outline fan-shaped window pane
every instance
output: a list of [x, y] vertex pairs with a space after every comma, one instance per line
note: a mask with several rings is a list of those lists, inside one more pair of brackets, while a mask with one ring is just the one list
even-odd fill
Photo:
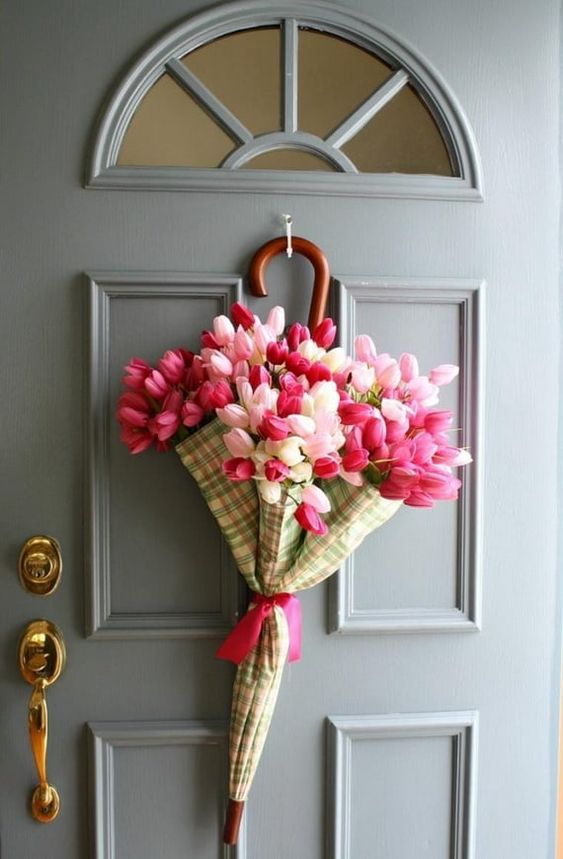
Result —
[[281, 83], [280, 28], [257, 28], [230, 34], [207, 44], [185, 56], [182, 61], [227, 107], [255, 135], [281, 129]]
[[228, 33], [164, 62], [164, 72], [141, 99], [123, 138], [116, 164], [125, 166], [170, 167], [302, 171], [421, 174], [459, 177], [459, 167], [453, 164], [441, 130], [433, 114], [417, 93], [418, 82], [398, 62], [391, 64], [370, 51], [342, 37], [288, 20], [280, 20], [279, 25], [249, 28]]
[[407, 85], [392, 99], [341, 149], [353, 162], [360, 172], [374, 173], [384, 172], [416, 173], [452, 176], [453, 172], [445, 143], [434, 119], [411, 85]]
[[128, 127], [119, 153], [118, 164], [131, 166], [148, 165], [207, 167], [217, 167], [235, 146], [234, 142], [200, 106], [166, 73], [151, 88], [142, 100]]
[[298, 89], [299, 129], [324, 138], [363, 102], [392, 74], [390, 67], [372, 54], [341, 38], [311, 30], [299, 29], [299, 84]]
[[305, 151], [285, 149], [278, 149], [261, 154], [257, 156], [245, 165], [245, 168], [253, 169], [274, 170], [291, 170], [324, 171], [334, 172], [335, 168], [323, 158], [312, 153]]

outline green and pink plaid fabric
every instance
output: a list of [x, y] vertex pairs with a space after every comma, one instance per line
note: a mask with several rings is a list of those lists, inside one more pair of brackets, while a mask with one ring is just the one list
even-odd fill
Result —
[[[220, 466], [227, 452], [222, 439], [225, 427], [216, 419], [175, 448], [183, 463], [198, 484], [230, 547], [238, 567], [251, 589], [266, 596], [282, 593], [292, 593], [312, 587], [332, 575], [372, 530], [385, 523], [401, 507], [401, 502], [383, 499], [372, 485], [354, 487], [342, 480], [328, 481], [323, 487], [331, 501], [332, 511], [324, 517], [329, 529], [328, 535], [321, 537], [303, 531], [293, 516], [296, 501], [286, 496], [278, 505], [261, 502], [253, 482], [231, 482], [224, 476]], [[233, 689], [230, 737], [230, 799], [242, 801], [246, 799], [260, 758], [275, 706], [289, 645], [287, 620], [282, 609], [277, 605], [264, 621], [259, 642], [238, 667]], [[291, 494], [297, 498], [298, 488]]]

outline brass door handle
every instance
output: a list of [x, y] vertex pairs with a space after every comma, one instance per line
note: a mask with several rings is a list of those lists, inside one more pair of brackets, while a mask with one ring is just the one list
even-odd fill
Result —
[[57, 790], [48, 782], [47, 773], [48, 713], [45, 691], [47, 687], [56, 681], [64, 668], [66, 657], [64, 641], [61, 631], [51, 622], [44, 620], [36, 620], [29, 624], [21, 637], [19, 647], [19, 665], [23, 678], [33, 686], [28, 708], [28, 723], [30, 743], [39, 779], [39, 783], [33, 794], [31, 802], [31, 811], [34, 818], [43, 823], [50, 822], [56, 818], [60, 807], [60, 800]]

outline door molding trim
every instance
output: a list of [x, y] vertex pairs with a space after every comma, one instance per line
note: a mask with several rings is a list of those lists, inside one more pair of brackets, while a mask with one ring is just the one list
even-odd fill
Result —
[[221, 541], [221, 609], [216, 612], [115, 612], [111, 605], [110, 512], [109, 457], [109, 432], [114, 410], [109, 393], [110, 379], [108, 356], [111, 299], [119, 298], [182, 296], [217, 298], [221, 312], [226, 313], [232, 302], [241, 298], [242, 280], [239, 274], [205, 274], [169, 272], [99, 271], [87, 274], [88, 295], [86, 407], [85, 412], [85, 557], [86, 633], [88, 637], [110, 639], [151, 638], [219, 638], [227, 634], [236, 621], [239, 607], [238, 577], [226, 542]]
[[334, 276], [337, 283], [335, 309], [342, 344], [350, 354], [353, 348], [357, 302], [453, 304], [459, 306], [461, 319], [460, 342], [460, 417], [464, 432], [459, 446], [469, 446], [475, 461], [465, 473], [458, 511], [457, 536], [457, 605], [451, 608], [354, 609], [354, 555], [350, 557], [329, 581], [329, 632], [344, 634], [435, 632], [475, 632], [481, 628], [482, 600], [482, 529], [484, 364], [485, 346], [485, 281], [460, 278], [440, 278], [360, 277]]
[[453, 759], [450, 843], [451, 859], [475, 859], [478, 742], [478, 711], [473, 711], [446, 712], [404, 713], [388, 715], [327, 716], [327, 759], [328, 767], [327, 788], [327, 816], [329, 823], [327, 829], [328, 859], [353, 859], [351, 851], [352, 767], [352, 747], [354, 743], [368, 740], [412, 738], [451, 737]]
[[[219, 842], [227, 800], [228, 748], [228, 723], [209, 720], [191, 721], [123, 721], [91, 722], [87, 724], [89, 763], [89, 782], [91, 814], [91, 847], [93, 859], [117, 859], [116, 849], [114, 771], [114, 748], [140, 748], [153, 746], [178, 746], [185, 745], [216, 746], [221, 750], [224, 766], [223, 788], [219, 788], [217, 808], [217, 841]], [[246, 827], [243, 819], [237, 847], [231, 848], [222, 844], [221, 859], [246, 859]]]
[[[136, 61], [119, 83], [105, 106], [96, 129], [86, 171], [85, 188], [93, 188], [270, 193], [399, 197], [479, 201], [483, 199], [482, 167], [474, 133], [459, 102], [444, 79], [414, 47], [390, 31], [351, 9], [342, 9], [318, 0], [309, 0], [305, 3], [287, 2], [275, 9], [261, 0], [237, 0], [217, 5], [185, 20], [156, 42]], [[221, 36], [239, 29], [277, 25], [283, 20], [321, 29], [347, 39], [372, 52], [376, 49], [383, 58], [400, 67], [412, 78], [442, 131], [452, 159], [460, 174], [457, 178], [418, 174], [322, 174], [306, 171], [267, 171], [166, 167], [118, 166], [118, 154], [130, 121], [145, 94], [166, 69], [167, 64], [176, 62], [189, 51]]]

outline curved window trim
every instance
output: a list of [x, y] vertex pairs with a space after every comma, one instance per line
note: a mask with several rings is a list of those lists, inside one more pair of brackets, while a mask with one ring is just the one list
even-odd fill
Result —
[[[481, 165], [473, 132], [456, 98], [441, 77], [415, 50], [372, 22], [350, 10], [341, 10], [318, 0], [305, 3], [287, 3], [276, 9], [257, 0], [238, 0], [216, 6], [185, 21], [157, 42], [142, 56], [119, 84], [103, 114], [96, 133], [85, 184], [87, 188], [137, 189], [306, 194], [345, 196], [373, 196], [460, 200], [483, 200]], [[121, 166], [117, 164], [118, 154], [131, 118], [148, 90], [165, 71], [171, 72], [185, 54], [208, 42], [235, 31], [257, 27], [277, 26], [288, 20], [291, 27], [309, 27], [344, 38], [377, 55], [397, 69], [395, 77], [404, 73], [416, 83], [418, 92], [428, 104], [441, 129], [458, 177], [391, 173], [360, 173], [347, 169], [343, 161], [338, 167], [341, 173], [265, 170], [244, 170], [243, 163], [259, 153], [260, 139], [234, 151], [223, 168], [213, 168]], [[286, 122], [295, 121], [287, 107], [291, 101], [286, 89]], [[314, 151], [313, 141], [302, 140], [302, 147]], [[330, 159], [333, 164], [336, 150], [331, 149]], [[326, 149], [320, 155], [330, 157]]]

